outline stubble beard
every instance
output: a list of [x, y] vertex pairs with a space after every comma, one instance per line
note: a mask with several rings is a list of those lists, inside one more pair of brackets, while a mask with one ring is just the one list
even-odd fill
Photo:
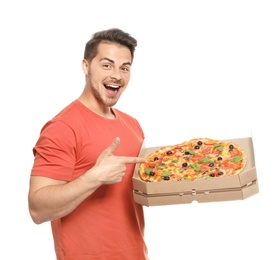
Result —
[[91, 85], [91, 90], [95, 97], [98, 101], [100, 103], [107, 107], [113, 107], [117, 102], [119, 98], [118, 98], [119, 96], [112, 98], [114, 97], [109, 97], [102, 95], [101, 94], [97, 89], [92, 86]]

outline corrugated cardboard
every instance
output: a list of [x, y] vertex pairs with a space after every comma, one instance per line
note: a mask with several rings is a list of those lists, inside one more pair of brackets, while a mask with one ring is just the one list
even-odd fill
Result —
[[[177, 204], [190, 203], [194, 201], [201, 202], [209, 202], [235, 200], [243, 200], [259, 192], [255, 162], [253, 143], [251, 136], [246, 138], [230, 139], [223, 141], [231, 141], [239, 145], [245, 152], [247, 156], [247, 164], [244, 170], [239, 175], [231, 176], [225, 176], [206, 179], [197, 179], [193, 181], [188, 180], [182, 181], [145, 182], [141, 180], [138, 171], [139, 165], [136, 165], [133, 177], [133, 192], [134, 200], [138, 203], [147, 206], [151, 206]], [[139, 156], [146, 157], [161, 147], [152, 147], [146, 148], [143, 144]]]

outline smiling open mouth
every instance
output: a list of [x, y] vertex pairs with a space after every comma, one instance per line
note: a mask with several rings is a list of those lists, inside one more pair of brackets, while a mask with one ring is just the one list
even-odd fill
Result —
[[121, 86], [109, 85], [104, 84], [104, 86], [107, 90], [115, 92], [119, 92], [118, 91], [120, 87]]

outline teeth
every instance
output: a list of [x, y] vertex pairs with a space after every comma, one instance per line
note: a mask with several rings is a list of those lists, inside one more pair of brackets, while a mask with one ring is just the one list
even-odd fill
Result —
[[108, 87], [118, 89], [119, 87], [120, 86], [109, 85], [105, 85]]

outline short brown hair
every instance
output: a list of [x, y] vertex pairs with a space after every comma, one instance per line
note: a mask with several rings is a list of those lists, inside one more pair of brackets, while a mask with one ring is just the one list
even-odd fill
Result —
[[117, 28], [113, 28], [111, 29], [105, 30], [94, 33], [91, 38], [86, 44], [84, 53], [84, 57], [87, 61], [91, 62], [93, 58], [97, 55], [97, 51], [98, 47], [101, 42], [107, 42], [116, 43], [125, 46], [131, 51], [132, 62], [134, 58], [134, 52], [137, 45], [137, 40], [135, 39], [127, 33]]

